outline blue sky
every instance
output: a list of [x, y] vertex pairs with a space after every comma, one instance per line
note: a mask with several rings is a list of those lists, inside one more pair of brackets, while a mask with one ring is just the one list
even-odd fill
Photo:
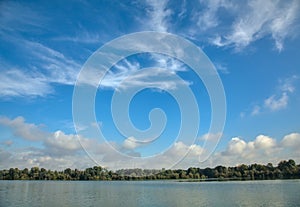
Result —
[[[137, 167], [149, 168], [201, 166], [234, 165], [242, 163], [276, 163], [283, 159], [294, 159], [300, 163], [300, 62], [298, 50], [300, 46], [300, 3], [296, 0], [260, 1], [256, 0], [239, 2], [227, 0], [185, 1], [150, 0], [146, 1], [110, 1], [1, 1], [0, 8], [0, 168], [41, 166], [54, 169], [71, 168], [83, 168], [99, 164], [111, 169]], [[72, 110], [73, 92], [79, 73], [90, 56], [103, 45], [121, 36], [144, 31], [167, 32], [186, 39], [201, 49], [215, 66], [224, 88], [227, 113], [224, 130], [209, 132], [209, 126], [212, 116], [210, 98], [204, 84], [189, 66], [177, 59], [156, 53], [143, 53], [127, 57], [116, 64], [105, 77], [95, 96], [95, 108], [96, 122], [74, 128]], [[111, 108], [113, 94], [128, 92], [132, 85], [145, 88], [132, 99], [129, 109], [129, 117], [136, 128], [140, 130], [146, 130], [150, 127], [149, 112], [156, 107], [164, 111], [166, 118], [165, 128], [161, 134], [153, 133], [146, 137], [138, 137], [143, 141], [157, 136], [155, 141], [146, 146], [140, 143], [134, 134], [122, 135], [114, 123]], [[189, 86], [197, 99], [200, 116], [199, 130], [193, 143], [176, 139], [181, 123], [180, 109], [171, 92]], [[211, 155], [206, 142], [216, 143], [220, 137], [215, 153]], [[144, 69], [149, 67], [160, 68], [157, 74], [150, 70]], [[99, 129], [103, 132], [105, 142], [98, 137]], [[131, 81], [126, 85], [120, 85], [126, 78]], [[129, 120], [124, 120], [118, 128], [124, 127]], [[184, 81], [169, 78], [174, 74]], [[210, 157], [203, 162], [199, 162], [199, 157]], [[90, 76], [88, 82], [99, 81]], [[83, 107], [87, 100], [82, 100]], [[118, 103], [121, 109], [123, 103]]]

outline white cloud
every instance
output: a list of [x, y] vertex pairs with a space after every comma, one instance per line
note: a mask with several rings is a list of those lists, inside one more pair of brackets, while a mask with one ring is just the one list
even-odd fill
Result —
[[172, 76], [174, 73], [169, 71], [165, 69], [147, 69], [143, 70], [140, 70], [139, 72], [129, 76], [125, 79], [127, 81], [120, 84], [117, 88], [118, 90], [122, 90], [126, 89], [130, 87], [142, 87], [153, 88], [157, 88], [165, 90], [172, 90], [176, 89], [181, 86], [186, 85], [190, 85], [190, 83], [185, 81], [181, 82], [182, 81], [178, 81]]
[[217, 70], [221, 72], [223, 74], [229, 74], [230, 73], [228, 69], [224, 64], [218, 63], [214, 63], [215, 66]]
[[281, 97], [280, 97], [276, 99], [275, 95], [273, 95], [265, 100], [264, 102], [264, 106], [269, 109], [273, 111], [275, 111], [286, 108], [286, 107], [288, 103], [288, 96], [286, 92], [282, 93]]
[[59, 130], [59, 131], [54, 132], [52, 135], [45, 140], [45, 144], [51, 147], [58, 148], [64, 150], [77, 150], [82, 149], [82, 147], [79, 143], [85, 141], [85, 139], [79, 136], [71, 134], [72, 135], [67, 135], [63, 132]]
[[123, 146], [125, 149], [129, 149], [131, 150], [136, 148], [140, 146], [140, 143], [133, 137], [128, 137], [128, 138], [124, 140], [123, 145]]
[[[38, 142], [42, 143], [41, 147], [31, 147], [30, 144], [21, 148], [16, 147], [15, 142], [0, 147], [0, 165], [4, 168], [17, 167], [21, 168], [37, 166], [54, 169], [64, 169], [69, 167], [81, 169], [95, 165], [101, 165], [113, 169], [136, 167], [149, 168], [160, 168], [164, 167], [187, 168], [191, 166], [197, 166], [204, 167], [208, 166], [225, 165], [233, 166], [237, 164], [246, 163], [277, 163], [283, 159], [294, 159], [299, 163], [300, 139], [300, 133], [289, 133], [282, 139], [277, 141], [273, 138], [265, 135], [259, 135], [253, 140], [247, 141], [239, 137], [234, 137], [229, 141], [225, 150], [217, 152], [211, 155], [207, 161], [203, 163], [199, 163], [199, 157], [204, 156], [207, 150], [201, 146], [196, 144], [188, 145], [182, 142], [175, 142], [168, 150], [157, 156], [135, 159], [140, 155], [133, 150], [140, 146], [136, 139], [132, 137], [127, 138], [124, 142], [120, 144], [110, 142], [111, 147], [106, 143], [101, 143], [96, 140], [72, 134], [67, 134], [63, 131], [49, 132], [43, 131], [40, 126], [25, 122], [24, 118], [20, 117], [14, 119], [2, 118], [0, 120], [1, 125], [9, 127], [15, 136], [22, 138], [31, 142]], [[120, 151], [127, 148], [134, 157], [127, 156], [123, 156], [114, 150], [111, 146]], [[45, 136], [37, 136], [36, 132]], [[81, 146], [88, 150], [85, 152]], [[213, 137], [209, 135], [209, 140]]]
[[277, 148], [276, 141], [276, 140], [267, 136], [263, 135], [259, 135], [254, 139], [256, 140], [247, 142], [241, 138], [237, 137], [232, 138], [230, 142], [228, 144], [226, 150], [222, 152], [222, 155], [226, 157], [227, 156], [229, 157], [234, 156], [238, 156], [242, 159], [252, 158], [257, 156], [261, 156], [268, 153], [273, 150]]
[[75, 83], [80, 67], [78, 63], [69, 58], [67, 58], [61, 53], [42, 44], [25, 40], [17, 39], [17, 43], [23, 46], [23, 50], [31, 57], [31, 66], [20, 68], [5, 64], [0, 65], [3, 70], [0, 76], [0, 97], [12, 97], [45, 96], [54, 92], [54, 88], [53, 84], [57, 83], [65, 85], [71, 85]]
[[44, 45], [40, 43], [28, 41], [24, 41], [24, 47], [29, 51], [31, 51], [31, 53], [36, 59], [36, 67], [40, 67], [40, 72], [41, 70], [44, 75], [47, 79], [46, 80], [50, 83], [56, 83], [69, 85], [73, 85], [75, 82], [79, 71], [82, 65], [80, 64], [69, 58], [68, 58], [62, 53]]
[[283, 92], [289, 93], [293, 93], [295, 90], [295, 85], [294, 87], [295, 81], [297, 81], [299, 79], [298, 76], [294, 75], [290, 77], [282, 80], [279, 80], [279, 90]]
[[[130, 167], [130, 163], [134, 163], [136, 161], [133, 157], [122, 156], [112, 148], [113, 147], [121, 152], [125, 149], [130, 151], [128, 155], [139, 156], [134, 150], [142, 144], [133, 137], [128, 137], [122, 144], [114, 143], [110, 143], [111, 147], [107, 143], [101, 143], [94, 139], [89, 139], [79, 135], [71, 134], [67, 134], [62, 131], [48, 132], [42, 130], [40, 126], [30, 123], [26, 123], [23, 117], [18, 117], [12, 120], [5, 117], [0, 120], [1, 125], [9, 127], [14, 135], [19, 138], [34, 142], [40, 142], [42, 147], [32, 147], [24, 145], [22, 148], [16, 148], [13, 142], [9, 148], [0, 148], [0, 157], [3, 158], [1, 166], [6, 167], [18, 167], [22, 168], [27, 167], [37, 166], [55, 169], [61, 169], [73, 166], [75, 168], [88, 167], [92, 165], [100, 165], [115, 169], [123, 167]], [[142, 166], [149, 168], [155, 167], [160, 168], [166, 165], [172, 166], [177, 161], [179, 161], [183, 158], [191, 161], [189, 162], [182, 162], [182, 166], [188, 167], [190, 162], [197, 163], [198, 157], [205, 151], [198, 145], [187, 145], [182, 142], [176, 142], [172, 147], [161, 155], [160, 158], [141, 159], [134, 165], [135, 167]], [[157, 159], [161, 159], [158, 163]]]
[[283, 140], [282, 141], [282, 145], [285, 147], [295, 148], [295, 149], [300, 151], [300, 134], [298, 133], [291, 133], [291, 134], [284, 136]]
[[85, 30], [82, 28], [79, 32], [79, 33], [74, 36], [70, 36], [58, 37], [54, 39], [57, 41], [68, 41], [78, 43], [93, 44], [97, 44], [104, 43], [106, 42], [103, 42], [104, 37], [102, 36], [101, 35], [101, 34], [93, 32], [89, 32]]
[[153, 67], [160, 68], [162, 68], [170, 71], [171, 72], [179, 72], [186, 71], [188, 70], [184, 64], [178, 60], [174, 58], [169, 57], [165, 55], [157, 54], [153, 53], [152, 55], [151, 53], [151, 59], [155, 62]]
[[279, 80], [279, 84], [277, 93], [273, 94], [264, 100], [262, 104], [257, 104], [252, 108], [251, 115], [254, 116], [266, 111], [272, 111], [272, 112], [281, 110], [286, 108], [288, 105], [290, 97], [294, 92], [296, 89], [294, 85], [295, 81], [299, 78], [295, 75], [288, 78], [281, 80]]
[[[284, 5], [279, 13], [277, 17], [275, 17], [271, 25], [272, 36], [275, 41], [276, 45], [276, 47], [280, 52], [283, 48], [283, 41], [293, 30], [293, 23], [299, 13], [299, 1], [295, 0], [289, 5]], [[280, 7], [283, 5], [279, 5]]]
[[189, 155], [196, 156], [202, 155], [200, 154], [203, 153], [203, 149], [199, 146], [194, 144], [189, 146], [180, 141], [175, 143], [174, 144], [170, 150], [165, 153], [165, 156], [170, 156], [170, 158], [173, 158], [178, 159], [178, 157], [182, 157], [182, 156], [186, 155], [187, 152], [189, 152]]
[[0, 30], [0, 34], [5, 34], [7, 31], [10, 35], [12, 34], [16, 34], [16, 31], [21, 32], [32, 32], [37, 31], [38, 28], [43, 28], [43, 27], [47, 21], [48, 20], [38, 13], [38, 10], [34, 10], [27, 4], [19, 2], [14, 2], [10, 1], [8, 2], [1, 2], [1, 7]]
[[294, 83], [298, 78], [296, 75], [290, 77], [279, 81], [279, 87], [278, 87], [281, 94], [280, 96], [273, 95], [268, 98], [264, 101], [264, 106], [272, 111], [275, 111], [286, 108], [288, 104], [289, 98], [290, 95], [294, 93], [295, 90]]
[[260, 113], [261, 107], [257, 105], [255, 105], [251, 113], [252, 116], [258, 115]]
[[80, 156], [72, 154], [73, 155], [56, 156], [48, 155], [43, 151], [38, 148], [21, 148], [10, 152], [6, 150], [0, 148], [0, 164], [1, 168], [8, 169], [12, 167], [18, 167], [19, 169], [30, 168], [35, 166], [48, 169], [62, 170], [67, 168], [78, 169], [84, 169], [92, 166], [96, 164], [85, 154], [80, 155]]
[[10, 128], [15, 136], [26, 139], [27, 140], [34, 141], [38, 141], [43, 140], [46, 135], [43, 131], [41, 131], [39, 127], [33, 124], [26, 123], [24, 118], [22, 117], [18, 117], [12, 120], [6, 117], [0, 117], [0, 124], [6, 126]]
[[268, 149], [276, 146], [276, 140], [274, 140], [274, 139], [264, 135], [260, 135], [258, 136], [257, 136], [254, 142], [254, 146], [258, 149]]
[[177, 60], [163, 55], [155, 54], [151, 54], [148, 58], [152, 61], [151, 66], [151, 70], [147, 65], [146, 69], [142, 69], [141, 65], [136, 61], [131, 61], [124, 59], [120, 62], [115, 65], [113, 69], [109, 70], [104, 76], [100, 83], [97, 78], [100, 74], [105, 72], [101, 71], [95, 68], [90, 67], [85, 69], [81, 75], [80, 83], [91, 85], [98, 88], [98, 83], [100, 87], [116, 89], [117, 90], [125, 90], [129, 88], [135, 87], [139, 87], [156, 88], [167, 90], [173, 90], [183, 85], [188, 85], [192, 84], [184, 80], [179, 81], [174, 77], [177, 72], [182, 72], [187, 70], [184, 64]]
[[47, 149], [44, 149], [50, 151], [54, 150], [55, 152], [59, 152], [59, 154], [63, 154], [67, 151], [78, 151], [84, 149], [81, 147], [85, 147], [89, 148], [95, 145], [94, 140], [85, 138], [79, 135], [70, 134], [66, 134], [59, 130], [53, 133], [45, 131], [42, 126], [36, 125], [31, 123], [27, 123], [23, 117], [18, 117], [14, 119], [10, 119], [6, 117], [0, 117], [0, 125], [2, 125], [10, 128], [13, 135], [19, 138], [24, 139], [30, 141], [40, 142], [44, 144]]
[[[233, 15], [235, 20], [231, 26], [229, 31], [222, 31], [223, 34], [215, 36], [211, 41], [212, 44], [219, 46], [232, 46], [239, 50], [242, 49], [255, 41], [271, 35], [275, 42], [275, 47], [280, 52], [283, 48], [283, 43], [285, 39], [294, 35], [293, 28], [294, 30], [295, 21], [298, 17], [299, 1], [295, 0], [289, 1], [274, 1], [270, 0], [264, 1], [255, 0], [253, 1], [247, 1], [245, 6], [245, 2], [237, 3], [228, 7], [223, 7]], [[230, 1], [225, 2], [223, 1], [209, 1], [215, 3], [213, 7], [209, 8], [211, 13], [204, 13], [200, 22], [205, 22], [200, 25], [207, 25], [213, 27], [217, 26], [218, 24], [216, 13], [217, 9], [228, 2], [230, 5]]]
[[278, 142], [274, 138], [264, 135], [258, 135], [254, 140], [246, 141], [239, 137], [235, 137], [231, 139], [227, 146], [225, 150], [220, 152], [216, 152], [213, 156], [211, 156], [207, 162], [212, 166], [221, 165], [234, 166], [240, 164], [263, 163], [268, 163], [270, 162], [275, 164], [284, 159], [295, 159], [297, 163], [300, 161], [299, 157], [300, 143], [300, 137], [299, 133], [292, 133], [285, 136]]
[[[50, 132], [45, 131], [42, 126], [29, 123], [27, 123], [23, 117], [18, 117], [14, 119], [10, 119], [6, 117], [0, 117], [0, 125], [5, 126], [10, 128], [12, 133], [15, 137], [29, 141], [28, 145], [25, 143], [21, 149], [14, 144], [18, 142], [9, 143], [9, 149], [6, 144], [5, 148], [0, 148], [0, 157], [2, 162], [1, 167], [18, 167], [23, 168], [27, 167], [38, 166], [55, 169], [63, 169], [68, 167], [79, 168], [89, 167], [97, 164], [95, 160], [91, 159], [84, 149], [85, 149], [98, 155], [102, 156], [109, 153], [113, 149], [108, 148], [107, 145], [99, 143], [97, 140], [86, 138], [80, 135], [71, 134], [67, 134], [62, 131]], [[31, 147], [32, 142], [40, 142], [42, 147]]]
[[38, 96], [45, 96], [49, 94], [53, 93], [53, 88], [49, 85], [47, 80], [45, 76], [43, 74], [31, 72], [24, 72], [20, 69], [11, 69], [3, 71], [0, 75], [0, 97], [15, 97]]
[[204, 31], [218, 26], [220, 24], [218, 14], [218, 10], [223, 7], [224, 8], [230, 8], [232, 7], [231, 2], [224, 0], [212, 0], [206, 1], [200, 0], [201, 4], [206, 7], [205, 8], [204, 11], [199, 12], [199, 13], [197, 16], [197, 26], [198, 26], [200, 30]]
[[201, 140], [208, 141], [217, 141], [222, 137], [222, 133], [218, 132], [220, 133], [207, 133], [203, 135], [199, 138], [200, 142]]
[[51, 94], [55, 91], [52, 83], [65, 84], [69, 85], [75, 82], [80, 66], [77, 62], [66, 56], [62, 53], [50, 47], [45, 45], [45, 43], [35, 42], [26, 38], [28, 34], [39, 34], [50, 30], [44, 26], [48, 25], [50, 19], [46, 17], [37, 9], [33, 9], [32, 5], [25, 4], [18, 2], [6, 2], [1, 4], [0, 33], [2, 41], [6, 42], [12, 49], [13, 47], [15, 52], [14, 56], [22, 56], [22, 64], [19, 64], [17, 60], [12, 63], [7, 60], [2, 60], [0, 66], [1, 70], [0, 79], [0, 98], [45, 96]]
[[167, 16], [168, 18], [171, 14], [172, 13], [171, 10], [166, 8], [168, 1], [169, 0], [146, 0], [147, 4], [151, 7], [150, 8], [148, 11], [148, 15], [150, 16], [150, 20], [148, 22], [149, 27], [153, 30], [155, 31], [162, 32], [167, 32], [169, 26], [167, 22]]
[[228, 147], [226, 151], [225, 150], [225, 154], [234, 155], [239, 155], [243, 153], [247, 146], [247, 143], [243, 140], [238, 137], [233, 137], [235, 138], [232, 138], [228, 145]]

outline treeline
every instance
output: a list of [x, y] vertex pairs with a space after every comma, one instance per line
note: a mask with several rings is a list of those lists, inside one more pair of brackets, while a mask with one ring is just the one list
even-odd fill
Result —
[[152, 170], [146, 169], [125, 169], [114, 171], [108, 170], [100, 166], [96, 166], [82, 170], [75, 169], [75, 170], [68, 168], [62, 171], [55, 171], [37, 167], [33, 167], [29, 169], [26, 168], [22, 170], [15, 168], [0, 170], [0, 179], [3, 180], [155, 180], [170, 179], [207, 180], [254, 180], [277, 179], [300, 179], [300, 165], [297, 165], [293, 159], [281, 161], [275, 168], [270, 162], [266, 165], [256, 164], [247, 165], [243, 164], [235, 167], [218, 166], [214, 168], [205, 168], [203, 169], [191, 167], [186, 170], [180, 169], [171, 170], [171, 169]]

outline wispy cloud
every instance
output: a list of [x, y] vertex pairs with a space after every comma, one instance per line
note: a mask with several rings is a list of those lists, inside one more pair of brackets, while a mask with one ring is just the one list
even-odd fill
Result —
[[11, 97], [15, 97], [38, 96], [45, 96], [49, 94], [53, 93], [53, 89], [48, 83], [46, 78], [43, 74], [32, 72], [27, 72], [27, 73], [20, 69], [11, 68], [8, 70], [3, 71], [0, 75], [0, 97], [8, 98]]
[[29, 5], [24, 3], [13, 1], [7, 1], [5, 2], [1, 2], [0, 5], [1, 9], [0, 18], [0, 34], [3, 35], [17, 35], [21, 32], [25, 33], [36, 32], [41, 28], [43, 28], [45, 24], [49, 19], [46, 18], [38, 13], [38, 10], [36, 10], [32, 9]]
[[150, 17], [149, 22], [148, 20], [148, 25], [152, 30], [160, 32], [167, 32], [169, 28], [169, 26], [167, 20], [167, 19], [172, 13], [171, 9], [167, 8], [168, 0], [147, 0], [146, 2], [150, 7], [148, 10], [148, 14]]
[[[300, 5], [299, 1], [295, 0], [284, 1], [280, 0], [276, 1], [269, 0], [263, 1], [258, 0], [242, 2], [234, 2], [230, 0], [211, 0], [207, 1], [193, 2], [194, 6], [184, 21], [189, 20], [190, 27], [183, 29], [187, 32], [178, 32], [181, 34], [197, 40], [201, 39], [219, 47], [233, 47], [237, 51], [241, 50], [257, 40], [271, 36], [275, 43], [275, 48], [279, 51], [284, 50], [284, 41], [288, 38], [294, 37], [297, 32], [297, 19], [300, 17], [298, 12]], [[186, 13], [186, 1], [183, 2], [179, 13], [179, 19], [175, 20], [169, 19], [173, 11], [168, 6], [168, 1], [160, 1], [150, 0], [146, 3], [151, 7], [148, 11], [149, 17], [146, 26], [152, 30], [164, 32], [171, 31], [181, 31], [176, 28], [176, 23], [183, 21], [181, 17]], [[224, 19], [224, 12], [228, 18]]]
[[[55, 92], [54, 83], [71, 85], [74, 84], [81, 65], [71, 57], [58, 50], [53, 48], [44, 37], [39, 38], [51, 30], [44, 25], [50, 25], [50, 19], [39, 10], [35, 9], [34, 5], [26, 4], [19, 2], [1, 2], [0, 34], [1, 40], [5, 42], [5, 45], [9, 45], [8, 53], [15, 52], [10, 58], [0, 55], [1, 61], [0, 67], [1, 71], [0, 78], [0, 98], [21, 97], [29, 97], [46, 96]], [[46, 40], [47, 41], [35, 41], [31, 38], [33, 33], [37, 35], [34, 38]]]
[[13, 66], [9, 64], [4, 64], [0, 65], [2, 72], [0, 75], [0, 96], [5, 98], [6, 97], [47, 96], [45, 95], [52, 94], [55, 90], [52, 84], [56, 83], [66, 85], [71, 85], [75, 83], [81, 65], [70, 58], [65, 57], [62, 53], [40, 43], [19, 39], [18, 43], [22, 44], [23, 48], [22, 48], [30, 57], [30, 66]]
[[220, 23], [218, 13], [219, 9], [223, 8], [227, 9], [231, 9], [232, 8], [232, 4], [230, 1], [224, 0], [213, 0], [205, 1], [201, 0], [200, 2], [204, 7], [203, 11], [197, 13], [196, 16], [197, 20], [196, 21], [197, 25], [201, 31], [205, 31], [209, 29], [217, 27]]
[[[294, 28], [295, 20], [300, 17], [298, 12], [299, 8], [299, 1], [295, 0], [290, 1], [286, 2], [280, 1], [262, 1], [256, 0], [254, 1], [248, 1], [246, 7], [243, 3], [234, 6], [240, 7], [240, 11], [235, 15], [235, 19], [231, 27], [230, 31], [225, 31], [225, 34], [218, 35], [210, 41], [211, 43], [218, 46], [233, 46], [238, 50], [242, 49], [257, 40], [271, 35], [275, 42], [275, 46], [278, 51], [280, 51], [284, 48], [283, 44], [285, 39], [294, 35]], [[210, 25], [211, 18], [206, 21]], [[235, 12], [238, 10], [232, 10]]]
[[95, 32], [89, 32], [86, 30], [81, 29], [75, 36], [63, 36], [55, 37], [54, 40], [57, 41], [66, 41], [78, 43], [93, 44], [101, 44], [105, 43], [103, 39], [105, 38], [100, 34]]
[[252, 110], [251, 115], [254, 116], [259, 114], [261, 110], [261, 107], [257, 105], [255, 105]]
[[77, 75], [82, 65], [70, 58], [65, 57], [63, 53], [46, 46], [40, 43], [25, 41], [25, 47], [30, 51], [32, 51], [31, 54], [34, 55], [36, 66], [48, 77], [48, 81], [54, 83], [58, 83], [62, 84], [71, 85], [76, 81]]
[[[176, 73], [187, 71], [187, 69], [185, 65], [179, 61], [173, 58], [158, 54], [152, 54], [147, 56], [149, 64], [143, 70], [143, 66], [137, 61], [125, 59], [115, 65], [114, 65], [113, 69], [109, 70], [101, 81], [99, 87], [120, 90], [125, 90], [129, 88], [137, 87], [154, 88], [158, 88], [164, 90], [171, 90], [176, 89], [184, 84], [185, 85], [190, 85], [191, 83], [184, 80], [180, 81], [173, 76], [179, 75]], [[91, 85], [98, 88], [99, 81], [95, 75], [95, 74], [104, 73], [94, 68], [87, 68], [82, 75], [80, 83]]]
[[223, 74], [228, 74], [231, 72], [229, 70], [225, 64], [223, 64], [216, 62], [218, 63], [214, 63], [215, 66], [217, 70]]

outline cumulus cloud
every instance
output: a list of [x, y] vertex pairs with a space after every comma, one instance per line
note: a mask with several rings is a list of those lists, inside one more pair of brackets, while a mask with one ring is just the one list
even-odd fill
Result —
[[264, 135], [259, 135], [253, 140], [247, 141], [239, 137], [235, 137], [230, 140], [225, 150], [217, 152], [212, 156], [208, 159], [210, 160], [206, 163], [211, 163], [212, 166], [221, 165], [225, 165], [234, 166], [239, 164], [262, 163], [266, 163], [270, 162], [273, 163], [277, 163], [283, 159], [294, 159], [298, 162], [300, 161], [298, 158], [299, 156], [300, 144], [300, 137], [299, 133], [292, 133], [283, 137], [280, 142], [275, 140], [277, 139]]
[[138, 166], [142, 168], [153, 168], [157, 169], [166, 168], [186, 168], [199, 165], [199, 156], [205, 154], [205, 150], [201, 146], [196, 144], [188, 145], [180, 141], [179, 142], [175, 142], [170, 148], [161, 154], [157, 156], [142, 159], [135, 161], [135, 166]]
[[[91, 158], [87, 151], [91, 152], [97, 156], [99, 155], [99, 161], [105, 155], [113, 155], [113, 149], [108, 147], [106, 143], [101, 143], [94, 139], [84, 137], [80, 135], [72, 134], [67, 134], [60, 130], [53, 132], [48, 132], [40, 125], [29, 123], [27, 123], [23, 117], [18, 117], [14, 119], [10, 119], [6, 117], [0, 117], [0, 125], [4, 126], [9, 128], [14, 136], [20, 139], [27, 140], [29, 143], [20, 148], [15, 145], [16, 142], [3, 143], [3, 148], [0, 147], [0, 157], [3, 158], [1, 165], [1, 167], [18, 167], [23, 168], [27, 167], [38, 166], [55, 169], [63, 169], [68, 167], [79, 168], [88, 167], [99, 164]], [[34, 143], [39, 143], [40, 147], [34, 146], [36, 147], [30, 146]]]
[[291, 133], [291, 134], [284, 136], [283, 140], [281, 142], [284, 147], [288, 147], [293, 148], [297, 150], [300, 150], [300, 134], [298, 133]]
[[[1, 165], [3, 167], [28, 167], [37, 166], [55, 169], [61, 169], [73, 166], [75, 168], [88, 167], [92, 165], [101, 165], [111, 169], [126, 168], [133, 166], [131, 167], [160, 168], [167, 166], [171, 167], [179, 161], [183, 159], [188, 161], [180, 162], [181, 166], [187, 167], [192, 163], [198, 163], [198, 157], [206, 151], [202, 147], [196, 144], [188, 145], [182, 142], [175, 142], [172, 147], [158, 157], [142, 158], [137, 161], [135, 158], [140, 157], [140, 154], [134, 150], [143, 145], [133, 137], [126, 138], [123, 143], [102, 143], [94, 139], [87, 138], [80, 135], [68, 134], [60, 130], [53, 132], [46, 132], [41, 126], [26, 122], [23, 117], [18, 117], [13, 120], [3, 116], [0, 120], [0, 124], [10, 128], [12, 133], [18, 138], [27, 140], [31, 142], [39, 142], [41, 145], [33, 147], [29, 145], [18, 149], [12, 142], [9, 147], [5, 145], [1, 148], [0, 155], [3, 159]], [[121, 155], [125, 149], [128, 156]]]
[[201, 140], [206, 141], [217, 141], [222, 137], [222, 133], [220, 132], [218, 133], [207, 133], [201, 136], [199, 139], [201, 142]]
[[[286, 135], [280, 140], [262, 134], [257, 136], [254, 140], [247, 141], [240, 137], [233, 137], [228, 143], [225, 149], [209, 156], [209, 160], [199, 163], [200, 157], [205, 156], [208, 152], [205, 147], [198, 144], [193, 144], [189, 145], [180, 141], [175, 143], [168, 149], [157, 156], [143, 158], [136, 150], [141, 144], [133, 137], [126, 138], [123, 143], [102, 143], [94, 139], [87, 138], [80, 135], [68, 134], [60, 130], [53, 132], [47, 132], [38, 125], [27, 123], [23, 117], [18, 117], [14, 119], [10, 119], [6, 117], [1, 117], [0, 124], [10, 128], [13, 134], [17, 137], [22, 138], [30, 142], [41, 142], [40, 146], [30, 146], [16, 147], [15, 142], [8, 142], [9, 146], [5, 144], [0, 145], [0, 164], [2, 168], [18, 167], [21, 168], [37, 166], [54, 169], [62, 169], [70, 167], [80, 169], [96, 165], [104, 166], [110, 169], [131, 168], [139, 167], [144, 168], [187, 168], [191, 166], [197, 166], [201, 167], [221, 165], [234, 165], [244, 163], [255, 163], [253, 162], [266, 163], [270, 162], [277, 163], [283, 159], [288, 159], [293, 158], [298, 162], [300, 147], [300, 134], [295, 132]], [[202, 136], [201, 140], [213, 141], [218, 134], [214, 135], [206, 135]], [[124, 149], [129, 152], [128, 156], [121, 155]], [[45, 136], [33, 136], [37, 133]]]
[[189, 155], [193, 155], [200, 156], [203, 151], [203, 149], [199, 146], [194, 144], [192, 145], [187, 145], [180, 141], [175, 143], [174, 144], [170, 150], [165, 153], [165, 156], [176, 157], [181, 156], [179, 157], [183, 156], [189, 152]]
[[258, 149], [269, 149], [275, 147], [276, 147], [276, 140], [267, 136], [263, 135], [258, 135], [260, 136], [257, 136], [254, 142], [254, 146]]
[[232, 138], [227, 147], [227, 150], [223, 153], [226, 155], [239, 155], [243, 153], [247, 146], [247, 143], [243, 140], [237, 137], [233, 137], [235, 138]]
[[35, 148], [31, 147], [32, 148], [19, 148], [12, 151], [5, 150], [0, 148], [0, 163], [1, 169], [8, 169], [12, 167], [18, 167], [19, 169], [28, 168], [35, 167], [33, 166], [42, 167], [47, 169], [51, 169], [62, 170], [68, 168], [79, 169], [83, 169], [95, 165], [95, 163], [85, 154], [79, 155], [81, 156], [75, 155], [71, 155], [57, 156], [49, 155], [43, 150], [39, 148]]
[[140, 146], [140, 143], [133, 137], [128, 137], [128, 138], [124, 140], [123, 145], [123, 146], [125, 149], [129, 149], [131, 150], [136, 148]]
[[[6, 117], [0, 117], [0, 125], [8, 127], [12, 133], [15, 137], [29, 141], [42, 143], [45, 147], [45, 151], [51, 152], [51, 154], [55, 154], [55, 153], [60, 155], [65, 154], [70, 152], [68, 151], [81, 151], [83, 147], [89, 148], [90, 147], [95, 147], [95, 143], [94, 140], [82, 137], [83, 136], [72, 134], [66, 134], [62, 131], [59, 130], [54, 132], [48, 132], [44, 129], [43, 129], [42, 125], [38, 125], [26, 122], [26, 120], [22, 117], [17, 117], [14, 119], [10, 119]], [[12, 143], [9, 145], [13, 145]]]
[[53, 136], [48, 137], [45, 141], [45, 144], [50, 147], [53, 148], [58, 148], [64, 150], [72, 150], [70, 151], [78, 150], [82, 149], [80, 142], [83, 142], [88, 141], [78, 135], [76, 135], [72, 134], [68, 135], [63, 132], [59, 130], [51, 134]]
[[34, 124], [26, 123], [24, 118], [19, 116], [14, 119], [10, 119], [6, 117], [0, 117], [0, 124], [6, 126], [10, 128], [15, 136], [20, 137], [27, 140], [34, 141], [39, 141], [44, 139], [46, 135], [41, 129], [40, 131], [40, 127]]

